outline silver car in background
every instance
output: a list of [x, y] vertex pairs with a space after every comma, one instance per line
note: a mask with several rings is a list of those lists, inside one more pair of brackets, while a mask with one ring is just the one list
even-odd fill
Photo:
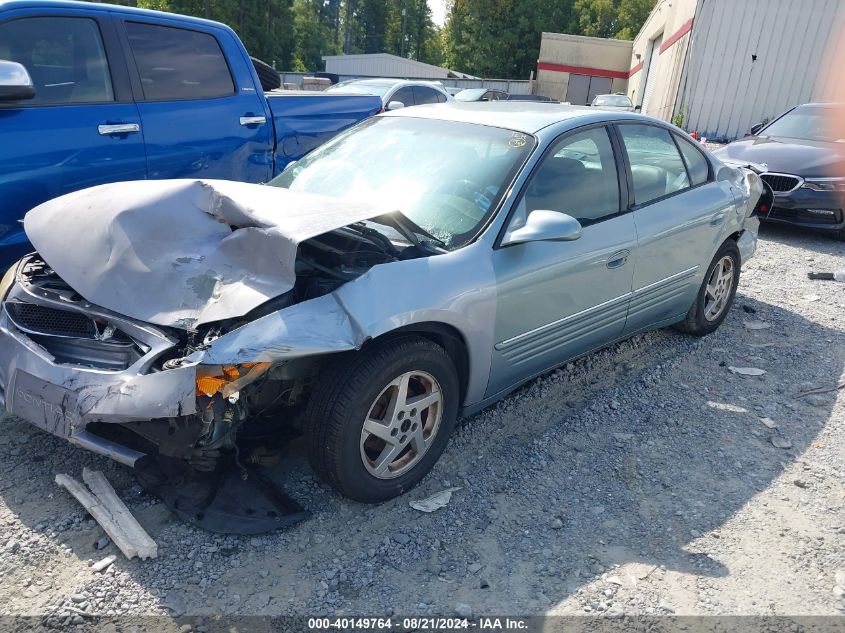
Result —
[[[675, 127], [641, 115], [524, 103], [451, 104], [399, 110], [375, 117], [340, 135], [291, 166], [268, 186], [214, 181], [165, 181], [106, 185], [53, 200], [27, 214], [26, 232], [38, 251], [11, 268], [0, 288], [0, 401], [9, 412], [68, 440], [133, 465], [149, 450], [186, 460], [232, 447], [257, 414], [273, 411], [278, 424], [301, 424], [314, 470], [345, 496], [371, 503], [406, 492], [430, 470], [444, 449], [457, 419], [498, 401], [520, 385], [569, 360], [640, 332], [671, 325], [698, 337], [715, 331], [732, 306], [743, 263], [756, 251], [761, 182], [754, 172], [725, 166]], [[119, 441], [105, 430], [126, 430]]]
[[593, 107], [610, 110], [631, 112], [637, 111], [641, 108], [634, 106], [629, 97], [621, 93], [614, 94], [596, 95], [590, 105]]
[[382, 101], [384, 110], [393, 110], [405, 107], [438, 103], [443, 103], [453, 100], [453, 96], [439, 83], [419, 80], [408, 80], [385, 78], [367, 78], [340, 82], [329, 88], [325, 92], [352, 94], [366, 94], [380, 97]]

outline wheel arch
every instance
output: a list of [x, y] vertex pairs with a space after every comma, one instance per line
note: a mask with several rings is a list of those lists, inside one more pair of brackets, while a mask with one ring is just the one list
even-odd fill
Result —
[[385, 333], [369, 340], [362, 349], [376, 341], [383, 342], [393, 338], [400, 338], [404, 336], [417, 336], [425, 338], [442, 347], [449, 356], [454, 364], [458, 375], [460, 387], [460, 402], [464, 403], [467, 393], [470, 376], [470, 358], [469, 346], [465, 337], [456, 327], [442, 322], [427, 321], [405, 325]]

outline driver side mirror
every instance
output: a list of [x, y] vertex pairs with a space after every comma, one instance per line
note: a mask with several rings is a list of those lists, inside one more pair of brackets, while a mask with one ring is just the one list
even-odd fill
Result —
[[403, 108], [405, 107], [404, 102], [394, 100], [389, 102], [386, 108], [387, 111], [391, 111]]
[[529, 213], [524, 226], [506, 234], [502, 242], [502, 246], [509, 246], [524, 243], [542, 241], [574, 241], [582, 236], [582, 227], [578, 220], [568, 214], [549, 210], [534, 210]]
[[641, 112], [642, 110], [642, 105], [637, 105], [634, 107], [634, 111], [637, 112]]
[[35, 96], [35, 90], [31, 79], [25, 67], [21, 64], [15, 62], [0, 60], [0, 102], [15, 101], [30, 99]]
[[761, 131], [764, 126], [764, 124], [763, 123], [759, 123], [751, 127], [750, 131], [750, 135], [756, 135]]

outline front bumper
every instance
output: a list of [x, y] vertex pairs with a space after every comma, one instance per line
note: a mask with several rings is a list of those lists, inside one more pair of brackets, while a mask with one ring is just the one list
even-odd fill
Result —
[[774, 203], [770, 212], [761, 216], [763, 221], [790, 224], [814, 229], [829, 230], [839, 230], [845, 228], [845, 196], [837, 192], [824, 192], [814, 191], [803, 187], [789, 193], [775, 193]]
[[155, 420], [186, 416], [196, 413], [196, 365], [188, 363], [174, 369], [158, 370], [154, 362], [177, 343], [165, 333], [130, 321], [89, 304], [80, 298], [76, 303], [54, 296], [50, 292], [15, 283], [5, 302], [24, 302], [31, 305], [85, 314], [120, 330], [137, 341], [143, 353], [124, 370], [102, 369], [78, 365], [54, 357], [45, 346], [35, 341], [46, 339], [23, 330], [12, 319], [5, 303], [0, 315], [0, 407], [9, 413], [53, 434], [126, 463], [133, 462], [132, 452], [91, 433], [87, 428], [90, 423], [120, 423]]

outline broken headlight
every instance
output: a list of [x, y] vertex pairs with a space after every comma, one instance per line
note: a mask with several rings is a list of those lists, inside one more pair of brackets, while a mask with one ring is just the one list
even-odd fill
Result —
[[224, 398], [228, 398], [256, 380], [265, 374], [272, 364], [268, 362], [260, 363], [246, 363], [235, 365], [198, 365], [196, 377], [196, 395], [211, 397], [219, 392]]

